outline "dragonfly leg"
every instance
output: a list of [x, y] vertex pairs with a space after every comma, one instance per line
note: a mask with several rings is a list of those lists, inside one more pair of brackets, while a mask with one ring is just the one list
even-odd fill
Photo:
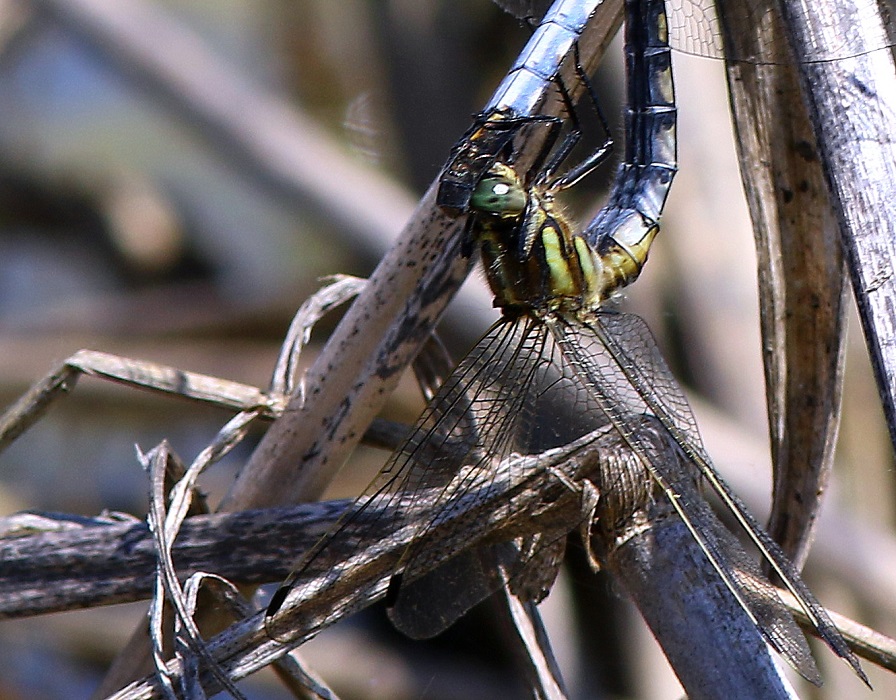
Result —
[[573, 46], [574, 66], [577, 77], [584, 85], [593, 109], [599, 120], [604, 137], [603, 143], [596, 148], [582, 161], [569, 169], [561, 175], [553, 179], [554, 173], [567, 158], [580, 139], [583, 131], [579, 117], [568, 91], [560, 78], [557, 79], [558, 88], [567, 113], [572, 123], [571, 130], [549, 161], [539, 179], [548, 181], [550, 189], [561, 190], [572, 186], [591, 173], [605, 161], [612, 149], [613, 143], [608, 123], [602, 110], [593, 85], [580, 61], [578, 43]]
[[463, 228], [461, 240], [461, 256], [467, 259], [471, 258], [475, 252], [476, 248], [476, 238], [473, 229], [474, 221], [474, 217], [468, 217]]
[[[580, 134], [575, 129], [566, 135], [559, 148], [551, 155], [557, 142], [564, 123], [561, 118], [541, 114], [537, 120], [533, 116], [532, 121], [548, 123], [548, 132], [544, 142], [537, 155], [528, 168], [529, 178], [532, 173], [540, 173], [535, 177], [541, 181], [549, 170], [557, 167], [567, 158], [569, 153], [580, 138]], [[507, 162], [514, 162], [513, 157]], [[560, 91], [565, 93], [565, 87]]]
[[584, 479], [581, 486], [581, 507], [583, 516], [580, 525], [580, 534], [589, 566], [595, 573], [601, 570], [601, 564], [591, 545], [591, 527], [596, 517], [596, 512], [600, 496], [599, 490], [590, 480]]
[[397, 602], [399, 593], [403, 583], [403, 572], [396, 572], [390, 577], [384, 602], [386, 608], [393, 608]]
[[580, 533], [586, 552], [588, 563], [591, 569], [596, 572], [600, 570], [600, 563], [591, 546], [591, 526], [596, 517], [596, 512], [600, 496], [600, 490], [588, 479], [584, 479], [578, 484], [569, 479], [563, 472], [549, 465], [548, 471], [559, 480], [561, 484], [571, 491], [580, 495], [580, 512], [582, 516], [580, 523]]

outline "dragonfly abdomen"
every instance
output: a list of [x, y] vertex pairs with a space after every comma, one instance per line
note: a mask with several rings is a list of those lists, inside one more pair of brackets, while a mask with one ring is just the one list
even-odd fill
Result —
[[626, 0], [626, 59], [628, 108], [625, 113], [625, 158], [617, 173], [610, 200], [582, 234], [613, 274], [604, 295], [635, 280], [647, 258], [649, 248], [659, 229], [659, 220], [677, 168], [676, 106], [664, 0]]

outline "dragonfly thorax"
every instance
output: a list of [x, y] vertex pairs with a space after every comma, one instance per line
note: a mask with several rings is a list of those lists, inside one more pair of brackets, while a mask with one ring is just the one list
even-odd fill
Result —
[[558, 313], [575, 315], [595, 309], [617, 289], [635, 280], [641, 266], [624, 247], [611, 237], [594, 247], [584, 236], [573, 234], [573, 227], [556, 202], [551, 189], [537, 183], [527, 188], [513, 169], [498, 161], [478, 184], [471, 197], [470, 206], [475, 218], [471, 227], [472, 236], [479, 244], [488, 281], [495, 296], [495, 305], [508, 312], [545, 314]]

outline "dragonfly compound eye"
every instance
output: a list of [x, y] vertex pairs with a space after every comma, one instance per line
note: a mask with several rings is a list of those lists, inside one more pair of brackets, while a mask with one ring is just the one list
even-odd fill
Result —
[[482, 179], [478, 184], [472, 195], [470, 205], [472, 209], [504, 218], [514, 218], [522, 215], [526, 208], [527, 202], [527, 193], [516, 178], [508, 178], [504, 176], [490, 176]]

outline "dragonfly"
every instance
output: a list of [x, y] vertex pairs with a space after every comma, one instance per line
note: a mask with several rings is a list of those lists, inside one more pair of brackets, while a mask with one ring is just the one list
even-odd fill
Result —
[[[444, 486], [466, 464], [499, 460], [516, 448], [518, 453], [531, 453], [536, 445], [529, 437], [535, 432], [535, 403], [551, 403], [545, 392], [534, 392], [534, 387], [551, 381], [523, 382], [528, 388], [522, 393], [501, 394], [500, 385], [511, 387], [522, 366], [531, 379], [551, 366], [538, 359], [546, 355], [543, 343], [520, 355], [503, 349], [527, 347], [526, 333], [487, 334], [444, 383], [403, 445], [398, 448], [352, 509], [302, 557], [293, 572], [276, 591], [267, 608], [268, 630], [280, 629], [269, 623], [308, 570], [316, 567], [338, 538], [347, 536], [353, 520], [361, 519], [367, 506], [384, 493], [405, 493], [433, 486]], [[552, 133], [529, 169], [540, 174], [537, 189], [553, 191], [572, 179], [568, 172], [558, 178], [550, 178], [578, 137], [566, 138], [548, 164], [548, 153], [554, 150], [563, 119], [533, 115], [541, 99], [556, 88], [571, 114], [575, 114], [560, 78], [560, 59], [572, 51], [591, 15], [596, 11], [602, 0], [562, 1], [547, 14], [484, 110], [455, 148], [441, 176], [438, 201], [443, 208], [458, 215], [483, 208], [482, 195], [493, 196], [492, 180], [483, 178], [491, 167], [511, 168], [499, 159], [511, 159], [514, 140], [520, 130], [531, 125], [547, 124]], [[412, 636], [425, 637], [438, 633], [495, 588], [494, 582], [483, 585], [489, 591], [469, 597], [440, 622], [420, 621], [410, 616], [397, 625]], [[488, 401], [505, 406], [505, 419], [490, 423], [469, 414], [468, 409]], [[477, 245], [485, 239], [479, 234], [494, 229], [476, 224], [485, 220], [474, 214], [465, 234]], [[597, 167], [610, 147], [609, 139], [587, 160], [590, 165], [570, 170], [582, 173]], [[527, 191], [515, 190], [521, 209], [526, 209]], [[541, 441], [541, 451], [568, 442], [572, 435], [550, 445]], [[440, 502], [450, 502], [452, 494], [445, 490]], [[473, 491], [474, 484], [468, 482], [459, 489]], [[402, 598], [414, 587], [402, 586]], [[578, 66], [575, 73], [581, 78], [584, 73]], [[481, 383], [480, 393], [471, 387]], [[391, 609], [401, 611], [401, 603]], [[502, 359], [508, 364], [502, 372]], [[670, 123], [674, 130], [674, 112]], [[473, 246], [464, 246], [471, 254]]]
[[864, 673], [824, 609], [810, 592], [791, 563], [718, 474], [702, 444], [690, 407], [664, 362], [645, 323], [637, 317], [603, 309], [602, 304], [618, 289], [634, 281], [645, 263], [675, 171], [675, 107], [669, 48], [665, 41], [664, 2], [626, 2], [626, 42], [629, 71], [629, 109], [626, 115], [626, 153], [608, 204], [580, 234], [574, 234], [554, 204], [554, 189], [539, 176], [533, 184], [524, 183], [510, 166], [496, 161], [478, 185], [469, 203], [478, 221], [478, 238], [488, 279], [505, 319], [497, 326], [520, 324], [530, 333], [544, 338], [553, 361], [564, 365], [558, 373], [578, 384], [596, 408], [614, 426], [665, 495], [726, 586], [749, 615], [768, 643], [808, 680], [819, 682], [807, 645], [769, 582], [758, 592], [741, 584], [745, 577], [755, 582], [761, 575], [729, 533], [723, 532], [695, 491], [693, 476], [681, 473], [644, 434], [644, 415], [656, 419], [696, 474], [710, 485], [770, 566], [797, 599], [821, 636], [836, 654], [846, 659], [864, 680]]
[[[715, 572], [752, 620], [767, 642], [809, 680], [820, 682], [806, 642], [774, 588], [712, 514], [699, 492], [700, 479], [710, 486], [807, 615], [823, 640], [867, 682], [858, 660], [789, 561], [718, 474], [702, 444], [692, 412], [642, 319], [603, 308], [619, 289], [635, 281], [644, 267], [676, 169], [676, 111], [664, 0], [627, 0], [625, 6], [625, 48], [628, 68], [625, 153], [608, 202], [589, 225], [577, 233], [555, 203], [555, 194], [596, 166], [599, 156], [558, 176], [560, 157], [543, 155], [524, 179], [504, 157], [514, 135], [497, 148], [494, 144], [526, 123], [517, 115], [511, 128], [482, 131], [479, 123], [457, 147], [443, 177], [450, 195], [446, 209], [466, 210], [472, 220], [466, 234], [479, 247], [487, 277], [502, 316], [446, 380], [413, 429], [354, 507], [303, 556], [297, 568], [275, 593], [266, 612], [271, 621], [307, 571], [321, 560], [363, 510], [377, 498], [434, 488], [442, 490], [392, 575], [388, 599], [392, 623], [415, 638], [435, 635], [504, 582], [538, 564], [547, 567], [531, 590], [535, 600], [546, 592], [555, 573], [565, 533], [554, 533], [532, 548], [513, 542], [458, 552], [448, 563], [426, 574], [425, 533], [446, 517], [460, 495], [487, 486], [493, 463], [516, 454], [532, 454], [575, 439], [602, 425], [612, 426], [705, 553]], [[576, 420], [543, 422], [544, 410], [556, 402], [574, 405]], [[504, 120], [499, 99], [485, 120]], [[510, 573], [502, 578], [487, 575], [491, 565]], [[446, 597], [434, 592], [455, 582]], [[653, 438], [647, 424], [660, 431], [662, 439]], [[464, 157], [473, 161], [465, 171], [459, 166]], [[558, 69], [540, 81], [557, 79]]]

